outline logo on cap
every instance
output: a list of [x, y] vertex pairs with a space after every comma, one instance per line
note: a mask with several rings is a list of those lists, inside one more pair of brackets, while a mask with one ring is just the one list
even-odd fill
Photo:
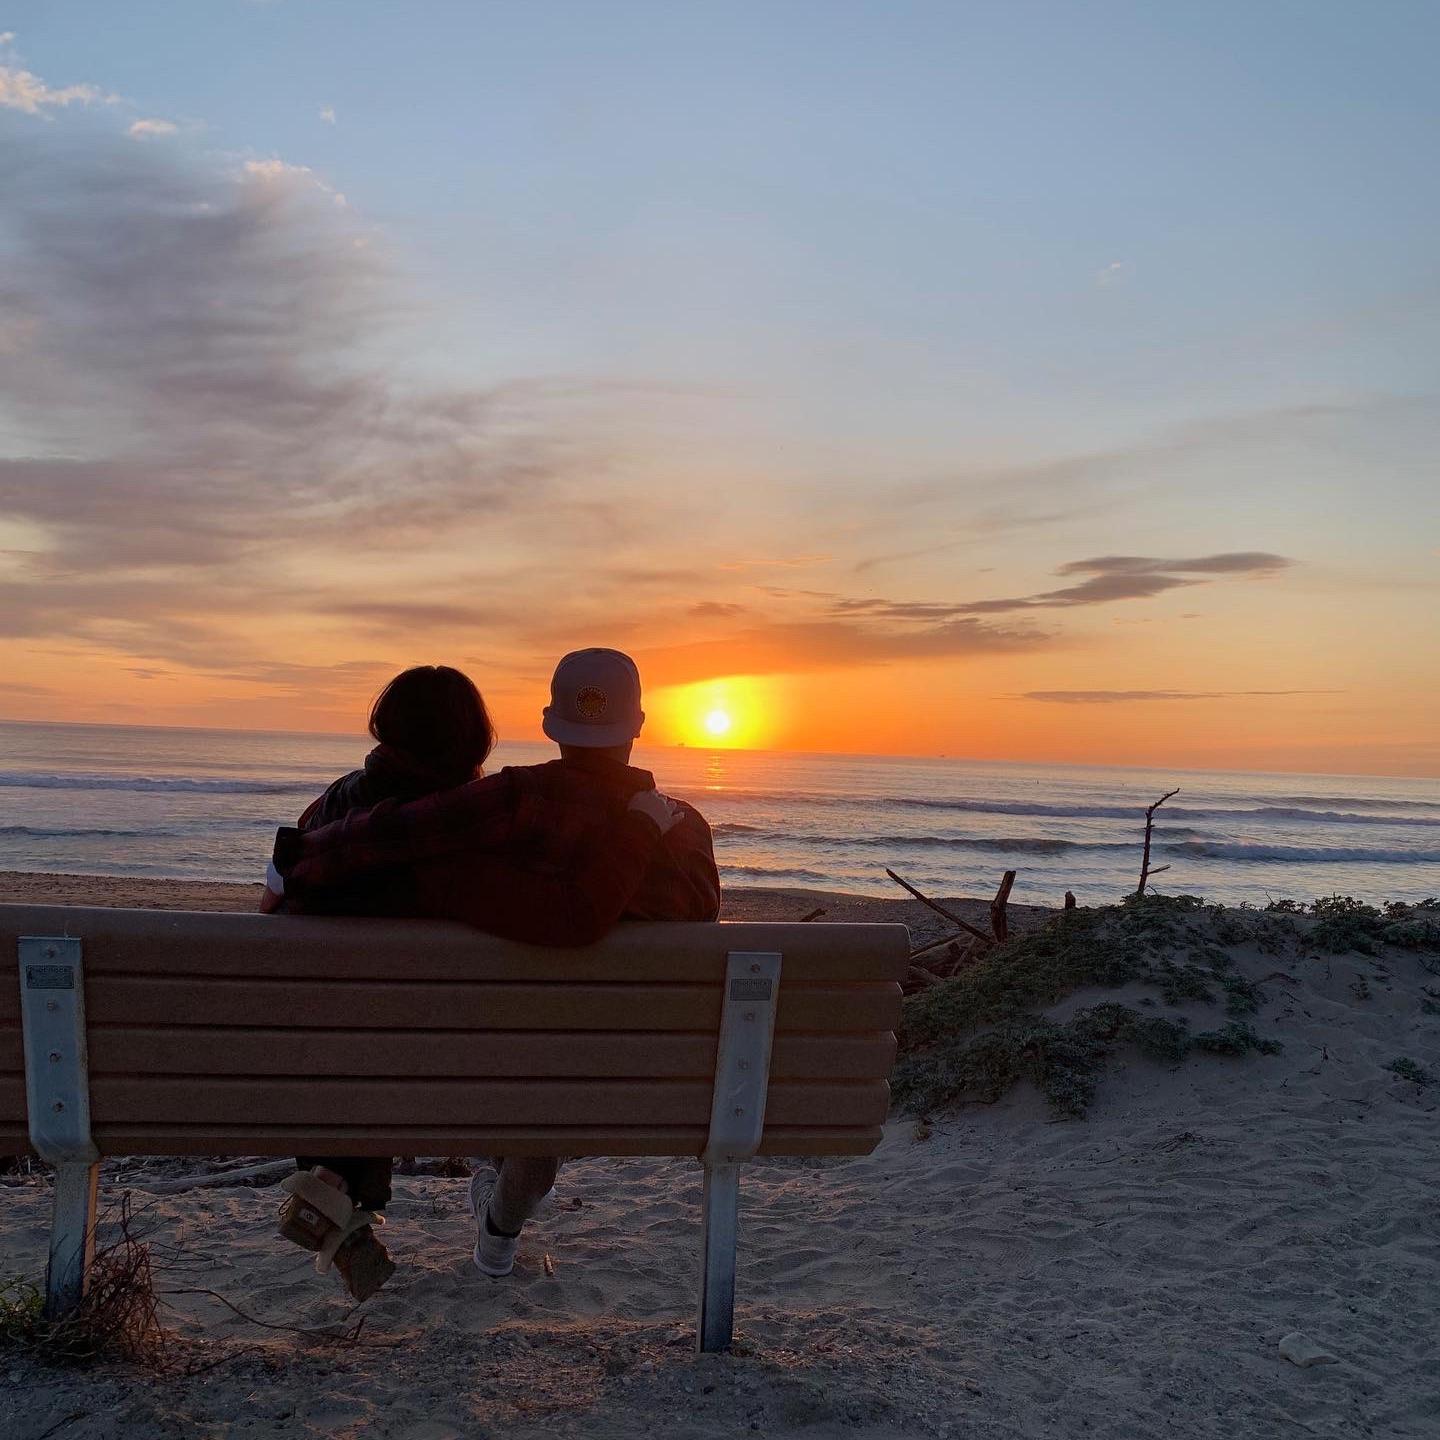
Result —
[[595, 686], [586, 686], [579, 691], [576, 697], [576, 710], [580, 717], [587, 721], [597, 721], [603, 717], [608, 707], [608, 697], [604, 691]]

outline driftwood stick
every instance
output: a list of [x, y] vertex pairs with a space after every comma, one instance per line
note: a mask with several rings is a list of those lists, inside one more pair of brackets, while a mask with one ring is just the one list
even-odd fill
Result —
[[354, 1325], [342, 1330], [319, 1327], [308, 1327], [268, 1321], [252, 1315], [241, 1309], [220, 1293], [208, 1288], [178, 1288], [158, 1291], [157, 1295], [203, 1295], [217, 1300], [245, 1322], [266, 1329], [289, 1332], [310, 1339], [338, 1344], [374, 1346], [389, 1349], [399, 1348], [406, 1343], [404, 1338], [390, 1341], [370, 1340], [362, 1341], [360, 1337], [367, 1317], [361, 1317]]
[[931, 899], [890, 869], [886, 868], [885, 874], [905, 890], [928, 907], [971, 935], [988, 944], [993, 943], [991, 937], [937, 902]]
[[998, 890], [990, 905], [991, 924], [996, 942], [1003, 942], [1009, 937], [1007, 907], [1008, 899], [1016, 878], [1016, 870], [1007, 870], [1004, 874]]
[[802, 916], [799, 923], [806, 923], [815, 921], [827, 913], [823, 907], [817, 908]]
[[934, 957], [946, 955], [957, 962], [962, 961], [967, 952], [961, 949], [956, 934], [940, 940], [925, 943], [911, 952], [910, 959], [912, 963], [920, 960], [927, 956]]
[[263, 1186], [271, 1184], [295, 1170], [294, 1160], [271, 1160], [264, 1162], [217, 1172], [201, 1173], [170, 1179], [143, 1180], [136, 1182], [127, 1182], [130, 1187], [149, 1194], [160, 1195], [176, 1194], [199, 1188], [212, 1188], [233, 1185]]
[[1179, 793], [1179, 787], [1163, 795], [1153, 804], [1147, 808], [1141, 874], [1135, 895], [1143, 896], [1151, 876], [1169, 867], [1160, 867], [1152, 871], [1150, 861], [1152, 837], [1155, 812], [1169, 799]]

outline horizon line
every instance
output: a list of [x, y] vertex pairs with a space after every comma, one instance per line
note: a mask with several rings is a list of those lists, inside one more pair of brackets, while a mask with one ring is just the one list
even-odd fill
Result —
[[[1306, 776], [1320, 779], [1393, 780], [1440, 782], [1440, 774], [1426, 775], [1377, 771], [1335, 771], [1261, 768], [1240, 766], [1225, 768], [1190, 765], [1122, 765], [1091, 761], [1040, 759], [989, 759], [937, 752], [928, 754], [834, 750], [767, 749], [763, 747], [687, 745], [638, 742], [642, 748], [665, 751], [683, 749], [695, 753], [714, 755], [741, 754], [791, 756], [803, 758], [892, 760], [977, 765], [1208, 775]], [[71, 728], [176, 732], [183, 733], [353, 740], [369, 740], [367, 731], [294, 730], [235, 727], [28, 719], [0, 716], [0, 726], [55, 726]], [[509, 743], [541, 745], [553, 744], [543, 736], [537, 739], [512, 739]], [[496, 750], [508, 742], [503, 736], [496, 741]]]

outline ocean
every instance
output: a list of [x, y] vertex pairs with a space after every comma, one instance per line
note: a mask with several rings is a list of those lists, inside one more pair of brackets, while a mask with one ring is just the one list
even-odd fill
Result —
[[[1415, 779], [1173, 771], [675, 748], [637, 751], [636, 762], [654, 770], [661, 788], [696, 803], [712, 823], [723, 879], [732, 885], [828, 888], [877, 895], [902, 894], [883, 872], [887, 866], [935, 895], [988, 895], [1005, 869], [1017, 869], [1016, 902], [1057, 905], [1068, 888], [1085, 904], [1118, 898], [1137, 883], [1144, 807], [1176, 785], [1181, 791], [1158, 812], [1154, 865], [1169, 864], [1155, 888], [1233, 903], [1345, 893], [1373, 901], [1417, 900], [1440, 892], [1440, 781]], [[238, 881], [260, 879], [276, 826], [288, 823], [335, 776], [360, 764], [370, 742], [362, 737], [0, 722], [0, 869]], [[502, 743], [491, 765], [541, 761], [555, 753], [547, 744]]]

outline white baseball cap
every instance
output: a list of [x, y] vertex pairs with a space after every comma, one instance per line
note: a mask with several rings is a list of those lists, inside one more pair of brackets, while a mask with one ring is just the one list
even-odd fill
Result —
[[641, 685], [638, 669], [630, 656], [611, 648], [589, 648], [566, 654], [557, 664], [551, 683], [551, 702], [543, 712], [542, 728], [546, 736], [560, 744], [593, 748], [606, 748], [627, 743], [638, 736], [645, 718], [641, 705]]

